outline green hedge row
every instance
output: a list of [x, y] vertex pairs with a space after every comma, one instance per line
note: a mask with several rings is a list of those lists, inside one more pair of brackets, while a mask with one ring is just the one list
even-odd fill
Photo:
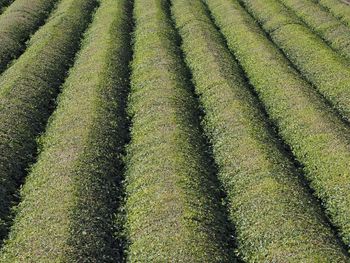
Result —
[[36, 29], [43, 23], [58, 0], [37, 0], [33, 1], [23, 0], [16, 0], [0, 17], [0, 73], [4, 71], [11, 60], [17, 57], [25, 48], [25, 42]]
[[227, 242], [229, 235], [224, 211], [219, 199], [219, 191], [217, 179], [212, 173], [207, 158], [204, 153], [205, 149], [202, 141], [195, 110], [197, 106], [187, 82], [186, 73], [176, 42], [176, 35], [169, 16], [167, 0], [136, 0], [134, 11], [136, 27], [134, 34], [134, 58], [132, 64], [131, 91], [128, 110], [132, 120], [131, 141], [128, 147], [126, 182], [126, 208], [127, 222], [126, 227], [130, 243], [127, 262], [233, 262], [229, 254]]
[[121, 258], [118, 249], [118, 244], [113, 236], [114, 218], [119, 193], [118, 182], [122, 180], [119, 157], [125, 140], [126, 124], [123, 100], [126, 96], [128, 75], [128, 63], [130, 55], [128, 51], [130, 27], [130, 13], [127, 0], [101, 0], [101, 4], [94, 17], [93, 23], [86, 34], [82, 49], [63, 87], [63, 91], [59, 98], [59, 105], [51, 118], [45, 135], [41, 138], [42, 148], [38, 161], [34, 166], [21, 192], [22, 198], [15, 221], [2, 253], [2, 262], [119, 262]]
[[16, 199], [15, 193], [17, 188], [22, 181], [26, 173], [25, 169], [34, 161], [37, 149], [36, 138], [43, 130], [54, 104], [54, 100], [59, 92], [59, 87], [62, 83], [69, 67], [79, 46], [81, 36], [90, 21], [92, 11], [97, 4], [96, 0], [63, 0], [54, 13], [52, 19], [33, 36], [31, 45], [28, 49], [0, 78], [0, 201], [0, 238], [5, 234], [7, 219], [12, 201]]
[[235, 223], [238, 245], [238, 253], [245, 262], [319, 262], [323, 261], [332, 262], [344, 262], [346, 259], [341, 248], [323, 218], [321, 210], [314, 202], [301, 183], [293, 166], [281, 151], [278, 141], [270, 133], [271, 128], [267, 123], [256, 99], [249, 90], [241, 71], [224, 44], [223, 40], [212, 23], [201, 0], [173, 0], [173, 15], [180, 33], [183, 39], [183, 48], [189, 68], [192, 70], [196, 92], [199, 96], [206, 114], [204, 124], [207, 133], [213, 144], [214, 154], [219, 170], [219, 176], [228, 194], [231, 219]]
[[350, 26], [350, 12], [349, 5], [343, 2], [341, 1], [343, 0], [312, 0], [315, 1], [320, 5], [326, 8], [331, 14], [339, 19], [348, 26]]
[[[302, 22], [282, 4], [275, 0], [241, 0], [250, 13], [255, 17], [276, 44], [300, 71], [303, 76], [314, 85], [319, 92], [347, 119], [350, 120], [350, 68], [345, 59], [339, 56], [305, 26], [299, 24]], [[297, 19], [296, 23], [290, 22]]]
[[281, 2], [288, 8], [291, 10], [305, 23], [315, 32], [329, 44], [333, 49], [346, 58], [350, 60], [350, 28], [342, 23], [323, 8], [319, 5], [314, 2], [307, 0], [278, 0]]
[[340, 236], [346, 244], [350, 245], [350, 184], [350, 172], [349, 168], [350, 158], [350, 129], [342, 123], [314, 89], [306, 82], [300, 76], [291, 66], [288, 61], [266, 36], [249, 14], [241, 7], [237, 1], [215, 0], [205, 0], [228, 43], [229, 47], [238, 59], [260, 99], [265, 106], [267, 112], [278, 128], [281, 136], [290, 146], [294, 154], [302, 165], [306, 176], [310, 181], [310, 185], [315, 191], [316, 196], [321, 200], [334, 225], [338, 228]]

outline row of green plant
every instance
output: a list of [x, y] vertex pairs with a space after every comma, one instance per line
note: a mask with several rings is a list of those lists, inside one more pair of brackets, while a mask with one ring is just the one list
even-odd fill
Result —
[[338, 230], [345, 244], [350, 245], [350, 184], [350, 171], [348, 167], [350, 160], [350, 130], [327, 105], [317, 92], [296, 72], [284, 56], [266, 36], [253, 19], [242, 7], [237, 1], [215, 0], [204, 0], [208, 5], [217, 24], [224, 35], [231, 50], [239, 61], [271, 119], [278, 128], [279, 134], [290, 146], [292, 151], [297, 159], [302, 165], [305, 174], [310, 183], [310, 187], [315, 191], [315, 195], [321, 200], [331, 220]]
[[350, 28], [345, 25], [319, 5], [313, 1], [305, 0], [278, 0], [281, 2], [294, 13], [316, 33], [331, 47], [340, 54], [346, 58], [350, 60]]
[[26, 46], [26, 42], [30, 36], [45, 20], [58, 1], [56, 0], [37, 0], [33, 1], [21, 0], [16, 0], [0, 17], [0, 73], [5, 70], [11, 60], [17, 57], [22, 53]]
[[54, 105], [54, 101], [59, 91], [59, 87], [64, 80], [67, 71], [70, 66], [79, 47], [81, 35], [89, 24], [92, 12], [97, 4], [96, 0], [64, 0], [59, 5], [49, 22], [36, 33], [31, 40], [32, 44], [13, 66], [3, 73], [0, 79], [0, 198], [0, 239], [6, 234], [6, 228], [9, 221], [9, 208], [16, 199], [16, 190], [22, 182], [29, 164], [34, 161], [37, 150], [36, 138], [43, 130]]
[[21, 192], [22, 201], [17, 208], [17, 214], [9, 237], [2, 252], [2, 262], [120, 262], [122, 258], [120, 253], [121, 243], [114, 234], [121, 226], [115, 226], [115, 219], [113, 215], [116, 211], [121, 198], [120, 183], [122, 179], [122, 169], [120, 157], [125, 142], [127, 129], [124, 102], [128, 88], [128, 66], [130, 54], [128, 49], [131, 26], [129, 0], [100, 0], [101, 4], [85, 37], [82, 48], [74, 66], [70, 72], [58, 101], [58, 107], [50, 119], [47, 131], [41, 139], [41, 152], [27, 179]]
[[320, 5], [327, 9], [331, 14], [339, 19], [345, 24], [348, 26], [350, 26], [350, 12], [349, 5], [343, 1], [341, 0], [313, 0], [311, 1], [315, 1]]
[[131, 89], [128, 111], [132, 121], [131, 138], [127, 153], [126, 192], [126, 213], [127, 219], [126, 228], [130, 243], [128, 251], [128, 262], [232, 262], [228, 248], [229, 231], [223, 207], [220, 202], [220, 194], [217, 180], [212, 173], [205, 151], [205, 145], [202, 139], [196, 112], [197, 105], [186, 77], [186, 71], [182, 61], [177, 43], [177, 38], [169, 16], [168, 0], [135, 0], [134, 16], [136, 27], [134, 34], [134, 56], [132, 64]]
[[[350, 69], [344, 58], [338, 55], [317, 36], [313, 33], [291, 12], [277, 0], [266, 0], [262, 1], [256, 0], [241, 0], [249, 11], [262, 26], [274, 42], [292, 62], [306, 79], [311, 82], [320, 93], [348, 120], [350, 120]], [[296, 20], [295, 24], [290, 21]]]
[[346, 257], [329, 227], [325, 221], [320, 208], [312, 199], [310, 195], [301, 183], [298, 173], [282, 151], [278, 141], [270, 132], [271, 128], [267, 123], [257, 100], [251, 93], [239, 67], [226, 47], [224, 41], [212, 23], [205, 7], [201, 1], [173, 0], [172, 10], [176, 25], [183, 40], [183, 48], [188, 66], [192, 71], [196, 92], [199, 96], [206, 114], [203, 124], [207, 133], [213, 144], [214, 157], [219, 169], [219, 177], [228, 195], [231, 220], [235, 224], [238, 246], [238, 254], [246, 262], [319, 262], [324, 260], [328, 262], [346, 262]]

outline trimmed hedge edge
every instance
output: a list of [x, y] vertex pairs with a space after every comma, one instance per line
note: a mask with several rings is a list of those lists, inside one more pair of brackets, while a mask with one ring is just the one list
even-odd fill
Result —
[[36, 0], [32, 1], [22, 0], [16, 0], [12, 5], [8, 7], [4, 13], [0, 17], [0, 74], [8, 67], [10, 62], [21, 54], [26, 49], [26, 42], [31, 35], [33, 33], [43, 24], [50, 13], [58, 3], [60, 0]]
[[90, 22], [92, 12], [97, 4], [97, 0], [63, 0], [52, 15], [52, 19], [31, 38], [32, 44], [24, 54], [0, 78], [0, 153], [0, 209], [0, 239], [6, 235], [8, 226], [11, 222], [10, 208], [16, 200], [16, 195], [19, 185], [23, 182], [29, 166], [35, 161], [37, 150], [36, 138], [44, 129], [47, 121], [54, 107], [54, 102], [59, 92], [59, 88], [62, 83], [79, 47], [82, 34]]
[[265, 34], [251, 17], [237, 1], [213, 0], [205, 0], [216, 22], [227, 41], [229, 47], [240, 63], [274, 124], [279, 130], [279, 134], [290, 147], [295, 157], [303, 166], [305, 175], [310, 182], [310, 187], [315, 191], [315, 195], [320, 199], [332, 223], [337, 229], [340, 236], [347, 247], [350, 243], [350, 223], [348, 219], [350, 215], [350, 173], [348, 167], [350, 160], [350, 144], [349, 127], [342, 122], [324, 102], [316, 91], [305, 81], [299, 75], [291, 66], [289, 62], [273, 43], [267, 39]]
[[186, 77], [187, 73], [181, 59], [180, 51], [176, 44], [177, 36], [169, 16], [168, 0], [136, 0], [134, 11], [136, 29], [134, 33], [134, 56], [132, 64], [131, 91], [128, 108], [132, 123], [131, 128], [131, 141], [128, 147], [126, 182], [126, 209], [127, 221], [126, 228], [130, 243], [128, 251], [128, 262], [220, 262], [233, 262], [234, 258], [228, 249], [227, 240], [229, 236], [225, 214], [219, 198], [219, 190], [216, 184], [217, 178], [213, 176], [204, 153], [205, 149], [195, 112], [197, 106]]
[[299, 180], [299, 176], [292, 164], [281, 151], [278, 139], [273, 137], [271, 128], [268, 124], [256, 98], [252, 95], [241, 71], [228, 50], [223, 39], [211, 21], [206, 8], [201, 1], [172, 0], [172, 13], [178, 29], [183, 40], [182, 47], [186, 55], [187, 64], [192, 71], [196, 92], [199, 97], [206, 114], [203, 123], [207, 134], [213, 145], [214, 156], [219, 169], [219, 176], [228, 194], [231, 219], [235, 224], [238, 244], [237, 254], [247, 262], [317, 262], [323, 260], [331, 262], [344, 262], [346, 258], [342, 247], [325, 221], [322, 211]]
[[63, 87], [63, 91], [58, 100], [58, 107], [50, 119], [47, 131], [41, 139], [43, 145], [38, 161], [34, 166], [21, 192], [22, 201], [18, 208], [18, 213], [9, 238], [2, 252], [2, 262], [32, 261], [39, 262], [104, 262], [121, 261], [123, 257], [122, 222], [118, 222], [114, 216], [122, 201], [121, 183], [123, 170], [121, 157], [127, 136], [125, 104], [128, 88], [128, 64], [131, 54], [129, 49], [131, 25], [130, 20], [131, 7], [128, 0], [102, 0], [91, 25], [85, 36], [81, 51]]

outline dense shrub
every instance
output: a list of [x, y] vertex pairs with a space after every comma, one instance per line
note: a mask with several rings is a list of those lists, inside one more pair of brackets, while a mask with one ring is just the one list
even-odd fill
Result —
[[230, 214], [236, 230], [238, 245], [238, 253], [247, 262], [318, 262], [324, 260], [330, 262], [343, 262], [345, 258], [341, 248], [323, 218], [321, 211], [304, 188], [299, 179], [294, 167], [281, 151], [278, 140], [274, 137], [256, 98], [252, 95], [239, 67], [236, 63], [227, 49], [222, 38], [212, 23], [201, 1], [173, 0], [173, 15], [183, 41], [183, 48], [189, 68], [192, 70], [196, 92], [199, 96], [206, 114], [204, 124], [207, 133], [213, 144], [214, 154], [219, 170], [219, 177], [228, 194]]
[[338, 230], [341, 237], [346, 244], [350, 244], [350, 189], [350, 171], [348, 167], [350, 160], [350, 142], [349, 129], [326, 104], [315, 90], [306, 82], [300, 76], [291, 66], [288, 61], [266, 36], [249, 14], [241, 7], [237, 1], [213, 0], [205, 0], [209, 7], [216, 22], [225, 36], [229, 47], [238, 59], [269, 115], [279, 130], [279, 134], [291, 147], [292, 151], [302, 165], [306, 176], [310, 181], [310, 185], [314, 190], [316, 195], [322, 202], [331, 220]]
[[[348, 26], [350, 27], [350, 10], [349, 5], [341, 0], [312, 0], [318, 2], [318, 4], [319, 4], [324, 7], [332, 14], [339, 19]], [[347, 0], [343, 0], [345, 1]]]
[[25, 42], [36, 29], [43, 23], [58, 0], [36, 0], [32, 1], [24, 0], [16, 0], [0, 17], [0, 73], [4, 71], [11, 60], [19, 55], [25, 48]]
[[318, 37], [309, 30], [306, 26], [302, 25], [300, 20], [284, 6], [276, 0], [266, 0], [262, 1], [256, 0], [241, 0], [249, 11], [258, 21], [276, 44], [300, 71], [302, 75], [306, 77], [331, 104], [340, 111], [344, 118], [350, 120], [350, 68], [348, 63], [331, 49]]
[[127, 0], [102, 0], [93, 22], [86, 34], [80, 54], [63, 87], [63, 92], [59, 98], [59, 105], [50, 120], [47, 131], [41, 140], [43, 144], [39, 159], [28, 177], [21, 193], [23, 200], [18, 209], [18, 213], [9, 239], [6, 243], [2, 256], [3, 262], [46, 262], [114, 262], [122, 259], [118, 250], [120, 243], [113, 234], [118, 228], [114, 228], [114, 217], [120, 197], [121, 190], [118, 183], [123, 178], [119, 159], [126, 136], [126, 123], [123, 100], [126, 96], [127, 89], [129, 52], [130, 8]]
[[30, 163], [34, 161], [37, 150], [36, 138], [43, 130], [52, 108], [60, 86], [79, 46], [81, 36], [90, 21], [92, 11], [97, 4], [96, 0], [63, 0], [48, 23], [35, 34], [31, 40], [32, 44], [16, 63], [0, 77], [0, 200], [0, 205], [1, 237], [5, 234], [9, 208], [15, 199], [16, 190], [26, 174], [26, 169]]
[[350, 59], [350, 28], [345, 25], [333, 16], [323, 8], [319, 5], [312, 1], [306, 0], [280, 0], [283, 4], [291, 10], [305, 23], [316, 33], [328, 43], [328, 45], [338, 52], [347, 59]]
[[217, 181], [210, 170], [210, 165], [204, 153], [205, 149], [201, 137], [196, 112], [196, 102], [186, 79], [186, 75], [176, 42], [176, 35], [170, 19], [166, 0], [135, 0], [134, 16], [136, 24], [134, 54], [132, 68], [130, 104], [128, 110], [132, 120], [131, 141], [128, 147], [126, 182], [126, 198], [127, 231], [130, 241], [128, 253], [128, 262], [232, 262], [226, 247], [226, 241], [229, 234], [226, 230], [227, 224], [220, 202]]

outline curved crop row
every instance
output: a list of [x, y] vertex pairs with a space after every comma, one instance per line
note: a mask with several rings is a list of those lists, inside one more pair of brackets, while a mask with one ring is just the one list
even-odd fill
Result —
[[320, 39], [306, 28], [285, 6], [276, 0], [241, 0], [249, 11], [258, 21], [276, 44], [282, 49], [284, 53], [307, 79], [317, 88], [334, 107], [338, 109], [343, 117], [350, 121], [350, 68], [347, 64], [344, 59], [339, 56]]
[[23, 201], [19, 205], [16, 219], [2, 253], [2, 262], [109, 262], [118, 261], [118, 247], [113, 236], [113, 214], [116, 210], [117, 197], [120, 190], [117, 183], [121, 178], [118, 156], [125, 140], [125, 119], [122, 114], [125, 95], [127, 88], [129, 52], [127, 50], [129, 43], [128, 0], [101, 0], [101, 4], [88, 31], [80, 54], [63, 87], [63, 91], [59, 98], [59, 105], [49, 122], [48, 129], [43, 138], [43, 148], [38, 161], [28, 177], [21, 193]]
[[292, 165], [277, 146], [279, 142], [269, 133], [270, 128], [261, 113], [256, 100], [250, 92], [238, 66], [225, 46], [224, 42], [209, 18], [201, 1], [173, 0], [173, 14], [178, 28], [183, 39], [183, 47], [188, 65], [192, 71], [197, 94], [199, 94], [206, 115], [204, 125], [214, 147], [214, 156], [219, 168], [219, 176], [229, 196], [231, 217], [235, 225], [238, 243], [238, 252], [246, 262], [346, 262], [347, 259], [329, 228], [322, 218], [321, 211], [315, 204], [300, 182]]
[[327, 42], [332, 48], [338, 52], [343, 56], [350, 60], [350, 28], [346, 26], [319, 5], [314, 2], [307, 0], [278, 0], [281, 2], [287, 7], [291, 10], [305, 23], [315, 32]]
[[25, 169], [34, 159], [37, 149], [35, 138], [43, 131], [53, 105], [53, 101], [57, 95], [61, 84], [79, 46], [81, 36], [90, 21], [92, 11], [97, 4], [96, 0], [63, 0], [54, 13], [52, 19], [33, 36], [31, 45], [23, 55], [0, 78], [0, 201], [0, 238], [5, 234], [8, 210], [15, 197], [14, 194], [26, 173]]
[[185, 77], [185, 72], [176, 44], [176, 35], [168, 17], [167, 0], [136, 0], [134, 12], [136, 24], [134, 54], [129, 112], [132, 119], [131, 142], [128, 148], [126, 183], [126, 210], [127, 222], [126, 227], [130, 243], [128, 254], [128, 262], [232, 262], [229, 256], [226, 240], [229, 235], [226, 231], [226, 220], [219, 199], [219, 191], [214, 177], [209, 170], [207, 160], [203, 154], [204, 148], [194, 111], [196, 105]]
[[326, 8], [330, 13], [339, 19], [348, 26], [350, 26], [350, 10], [349, 5], [339, 0], [316, 0], [319, 4]]
[[25, 42], [36, 29], [43, 23], [58, 0], [37, 0], [33, 1], [21, 0], [16, 0], [0, 17], [0, 73], [4, 71], [11, 60], [19, 55], [25, 48]]
[[339, 120], [314, 89], [300, 77], [280, 51], [267, 39], [264, 33], [246, 11], [241, 7], [237, 1], [215, 0], [205, 0], [227, 40], [229, 47], [238, 59], [260, 99], [264, 104], [269, 115], [278, 128], [281, 136], [291, 147], [292, 151], [304, 168], [305, 173], [316, 195], [323, 203], [333, 223], [339, 230], [340, 235], [346, 244], [350, 245], [350, 184], [350, 171], [348, 167], [350, 160], [350, 129]]

